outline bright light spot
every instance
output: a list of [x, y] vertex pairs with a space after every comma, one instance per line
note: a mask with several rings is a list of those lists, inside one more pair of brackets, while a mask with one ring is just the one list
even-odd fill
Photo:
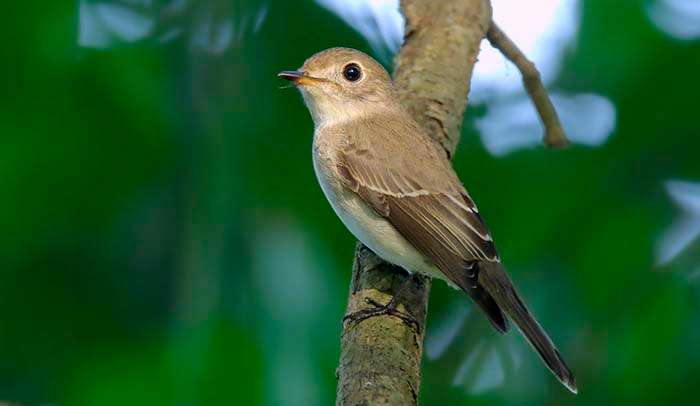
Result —
[[[475, 347], [461, 365], [453, 379], [452, 386], [465, 386], [468, 392], [476, 394], [484, 392], [502, 385], [505, 377], [504, 371], [500, 361], [499, 356], [495, 348], [484, 348], [489, 346], [483, 342], [477, 347]], [[481, 352], [486, 351], [486, 356]]]
[[265, 19], [267, 17], [268, 9], [267, 5], [264, 5], [256, 14], [253, 28], [253, 32], [256, 33], [260, 30]]
[[[538, 66], [545, 82], [551, 82], [558, 75], [564, 49], [571, 46], [578, 31], [579, 21], [578, 0], [539, 0], [535, 7], [530, 3], [519, 0], [493, 0], [494, 19], [500, 26]], [[366, 38], [375, 52], [381, 57], [395, 53], [399, 48], [403, 38], [404, 22], [400, 12], [398, 0], [317, 0], [317, 2], [337, 15]], [[477, 98], [486, 96], [481, 92], [496, 90], [500, 92], [520, 92], [522, 88], [519, 72], [509, 65], [501, 54], [484, 41], [475, 72], [472, 88], [474, 94]]]
[[232, 21], [227, 19], [221, 21], [215, 22], [211, 15], [198, 23], [190, 39], [190, 44], [194, 49], [206, 51], [213, 54], [219, 54], [225, 51], [229, 46], [234, 37]]
[[129, 6], [116, 3], [89, 3], [84, 0], [79, 5], [79, 31], [78, 42], [80, 46], [91, 48], [107, 48], [118, 42], [133, 42], [147, 37], [154, 26], [153, 18]]
[[664, 265], [669, 263], [700, 236], [700, 183], [696, 183], [684, 181], [673, 180], [666, 182], [665, 186], [671, 198], [682, 210], [683, 214], [663, 235], [656, 247], [656, 256], [658, 265]]
[[[507, 98], [488, 104], [488, 112], [486, 116], [477, 120], [476, 125], [480, 132], [485, 146], [490, 153], [496, 156], [502, 156], [518, 149], [530, 147], [534, 148], [541, 145], [544, 131], [531, 100], [524, 95], [516, 98]], [[613, 132], [616, 122], [616, 111], [614, 105], [607, 99], [597, 94], [580, 94], [569, 96], [553, 92], [551, 96], [563, 126], [572, 142], [590, 146], [598, 146], [603, 144]]]
[[462, 357], [459, 366], [455, 371], [450, 385], [462, 387], [469, 393], [478, 394], [492, 389], [503, 384], [506, 376], [510, 375], [521, 366], [521, 353], [525, 348], [514, 333], [507, 336], [497, 336], [486, 332], [492, 329], [481, 312], [477, 311], [473, 304], [460, 300], [449, 307], [446, 312], [438, 316], [436, 323], [431, 324], [427, 333], [425, 348], [428, 359], [433, 361], [444, 356], [454, 357]]
[[[187, 6], [189, 0], [175, 0], [158, 7], [154, 7], [152, 0], [123, 0], [111, 2], [104, 1], [95, 3], [85, 0], [81, 0], [79, 8], [79, 25], [78, 44], [84, 47], [105, 49], [119, 44], [148, 39], [156, 35], [155, 21], [165, 15], [163, 26], [159, 28], [158, 37], [154, 38], [155, 43], [163, 44], [179, 37], [184, 33], [188, 33], [188, 40], [192, 49], [217, 54], [221, 54], [235, 45], [239, 45], [249, 33], [258, 33], [266, 18], [269, 6], [265, 3], [253, 9], [240, 7], [240, 9], [224, 11], [214, 9], [214, 3], [205, 3], [194, 13]], [[177, 18], [186, 13], [193, 13], [194, 18], [193, 28], [188, 27], [192, 18]]]
[[647, 8], [647, 13], [652, 22], [662, 31], [669, 35], [679, 39], [688, 40], [700, 38], [700, 1], [696, 0], [658, 0]]
[[256, 10], [246, 9], [237, 10], [235, 13], [231, 12], [229, 16], [223, 16], [216, 10], [212, 8], [208, 8], [199, 18], [189, 39], [191, 48], [198, 51], [204, 51], [213, 54], [221, 54], [235, 46], [240, 46], [248, 34], [258, 32], [266, 18], [268, 10], [267, 4], [264, 4]]
[[507, 376], [514, 376], [518, 374], [513, 372], [521, 367], [521, 358], [520, 354], [522, 343], [517, 343], [513, 335], [498, 337], [498, 340], [493, 337], [482, 338], [475, 342], [470, 343], [469, 351], [457, 370], [451, 382], [452, 386], [462, 386], [466, 392], [473, 394], [480, 394], [503, 385]]
[[[525, 93], [520, 73], [502, 54], [484, 41], [475, 70], [472, 88], [471, 101], [477, 103], [486, 103], [488, 114], [476, 122], [485, 146], [493, 155], [500, 156], [519, 149], [541, 146], [544, 129], [531, 102]], [[494, 1], [494, 20], [516, 43], [529, 59], [536, 64], [545, 85], [553, 82], [560, 73], [562, 61], [566, 50], [574, 45], [580, 22], [579, 0], [553, 0], [539, 1], [534, 9], [532, 4], [516, 0]], [[609, 138], [616, 125], [616, 108], [608, 98], [594, 94], [563, 95], [553, 90], [551, 97], [567, 135], [572, 143], [590, 146], [600, 146]]]
[[315, 0], [322, 6], [333, 12], [367, 39], [373, 50], [380, 59], [388, 60], [399, 48], [402, 42], [404, 27], [404, 20], [399, 10], [399, 0]]
[[[540, 146], [544, 130], [524, 90], [519, 71], [484, 40], [472, 82], [471, 103], [486, 104], [489, 112], [487, 116], [477, 122], [486, 148], [494, 155], [503, 155], [520, 148]], [[545, 84], [552, 83], [559, 75], [565, 51], [574, 45], [580, 22], [579, 0], [539, 0], [536, 5], [520, 0], [493, 0], [494, 20], [518, 45], [521, 50], [537, 65]], [[382, 59], [387, 60], [398, 50], [403, 36], [404, 23], [398, 7], [398, 0], [317, 0], [317, 2], [335, 13], [367, 39], [375, 53]], [[572, 142], [590, 146], [599, 146], [605, 142], [615, 128], [616, 114], [614, 105], [607, 99], [599, 95], [583, 94], [566, 96], [554, 94], [553, 101], [558, 109], [564, 127]]]
[[183, 28], [171, 28], [163, 33], [158, 39], [158, 42], [162, 44], [169, 42], [175, 39], [180, 36], [183, 32]]
[[447, 312], [446, 316], [434, 323], [429, 329], [425, 347], [428, 359], [434, 360], [442, 356], [446, 351], [450, 344], [454, 342], [455, 338], [460, 331], [471, 308], [466, 305], [466, 301], [456, 306], [454, 306]]
[[[536, 64], [545, 84], [551, 83], [559, 74], [565, 50], [573, 45], [580, 23], [578, 0], [541, 0], [534, 3], [520, 0], [493, 0], [494, 19], [507, 35], [512, 38], [528, 58]], [[471, 100], [478, 103], [499, 95], [520, 94], [524, 92], [519, 71], [485, 40], [474, 72]]]

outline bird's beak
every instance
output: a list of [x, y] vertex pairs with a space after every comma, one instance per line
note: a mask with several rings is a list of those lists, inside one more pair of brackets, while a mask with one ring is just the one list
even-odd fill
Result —
[[294, 71], [284, 71], [280, 72], [277, 76], [286, 80], [293, 82], [296, 86], [303, 85], [312, 84], [315, 82], [319, 81], [319, 79], [309, 76], [305, 72], [296, 70]]

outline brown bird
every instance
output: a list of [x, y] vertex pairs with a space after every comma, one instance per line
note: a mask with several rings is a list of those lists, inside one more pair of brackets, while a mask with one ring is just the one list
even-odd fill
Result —
[[499, 332], [504, 333], [510, 329], [505, 314], [513, 320], [547, 366], [570, 391], [577, 393], [574, 377], [550, 339], [524, 304], [504, 270], [490, 234], [476, 206], [454, 171], [443, 150], [400, 105], [390, 77], [383, 67], [369, 56], [357, 50], [346, 48], [333, 48], [318, 53], [307, 59], [300, 70], [279, 72], [279, 77], [292, 81], [300, 90], [315, 124], [313, 147], [314, 168], [323, 191], [336, 213], [348, 229], [365, 245], [386, 261], [398, 265], [410, 273], [418, 273], [441, 279], [468, 294]]

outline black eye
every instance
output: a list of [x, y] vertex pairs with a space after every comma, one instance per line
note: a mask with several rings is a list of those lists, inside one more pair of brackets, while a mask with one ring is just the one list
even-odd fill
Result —
[[345, 79], [352, 82], [356, 81], [360, 79], [362, 75], [362, 72], [360, 68], [357, 64], [351, 63], [350, 63], [343, 68], [343, 75]]

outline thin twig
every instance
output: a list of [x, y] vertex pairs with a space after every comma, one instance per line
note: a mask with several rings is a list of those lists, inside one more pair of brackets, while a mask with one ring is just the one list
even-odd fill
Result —
[[569, 143], [556, 111], [547, 92], [541, 79], [540, 74], [533, 62], [530, 61], [510, 38], [497, 26], [495, 22], [492, 22], [487, 34], [488, 41], [497, 49], [520, 70], [524, 85], [541, 119], [545, 129], [544, 140], [545, 145], [552, 147], [566, 147]]

